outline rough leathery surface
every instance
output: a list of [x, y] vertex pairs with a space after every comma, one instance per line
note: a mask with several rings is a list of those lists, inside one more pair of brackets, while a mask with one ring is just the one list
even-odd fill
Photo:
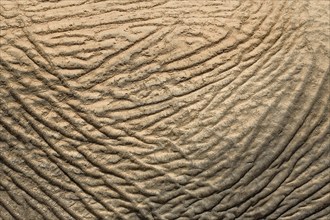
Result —
[[330, 219], [329, 118], [330, 1], [325, 0], [78, 0], [0, 0], [0, 219], [52, 219], [128, 219], [202, 219], [206, 220], [229, 219], [253, 220], [262, 219], [305, 220]]

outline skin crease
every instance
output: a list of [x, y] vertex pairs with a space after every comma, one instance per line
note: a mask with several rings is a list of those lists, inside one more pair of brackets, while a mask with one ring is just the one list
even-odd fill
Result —
[[1, 0], [0, 8], [0, 219], [36, 220], [41, 219], [95, 219], [160, 220], [165, 219], [240, 220], [320, 220], [330, 219], [329, 102], [329, 55], [330, 49], [329, 0], [246, 0], [183, 0], [52, 0]]

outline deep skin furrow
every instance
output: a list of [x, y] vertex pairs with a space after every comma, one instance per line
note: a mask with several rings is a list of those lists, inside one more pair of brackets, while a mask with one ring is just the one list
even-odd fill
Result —
[[[222, 191], [230, 188], [240, 181], [242, 180], [238, 179], [237, 181], [229, 185], [225, 188], [221, 188]], [[246, 171], [245, 172], [241, 178], [243, 179], [246, 174], [250, 171], [252, 167]], [[250, 143], [253, 142], [253, 138], [252, 140], [250, 139], [249, 141]], [[218, 200], [217, 204], [221, 204]], [[267, 115], [267, 113], [265, 113], [265, 118]], [[211, 173], [210, 175], [212, 175]], [[223, 209], [222, 211], [224, 211]]]
[[220, 202], [221, 201], [217, 202], [220, 203]]
[[[131, 198], [124, 192], [119, 188], [112, 184], [111, 182], [104, 178], [101, 179], [104, 179], [104, 183], [112, 190], [118, 193], [122, 198], [124, 200], [128, 201], [131, 205], [125, 207], [131, 209], [132, 211], [136, 211], [140, 213], [140, 216], [147, 219], [146, 215], [143, 211], [143, 210], [137, 208], [137, 205], [135, 201]], [[121, 178], [125, 180], [125, 182], [130, 184], [133, 185], [126, 177], [119, 173], [116, 173], [116, 171], [113, 171], [105, 168], [100, 165], [96, 164], [95, 162], [90, 159], [81, 151], [79, 151], [83, 156], [84, 154], [85, 159], [97, 167], [102, 171], [105, 173], [109, 174], [114, 175]], [[143, 192], [143, 190], [139, 189], [137, 189], [141, 192]], [[134, 187], [136, 187], [135, 184]]]
[[[24, 158], [24, 155], [18, 155], [23, 158], [26, 164], [27, 165], [37, 174], [41, 177], [49, 182], [55, 186], [56, 186], [65, 190], [69, 192], [74, 192], [75, 190], [70, 186], [66, 184], [62, 183], [55, 179], [49, 177], [48, 178], [46, 174], [41, 171], [39, 171], [35, 165], [30, 161], [28, 159]], [[1, 141], [5, 141], [7, 142], [9, 147], [14, 148], [15, 148], [15, 145], [11, 144], [9, 140], [4, 139]], [[55, 162], [51, 160], [52, 159], [49, 159], [53, 162]], [[43, 151], [46, 153], [49, 153], [47, 152]], [[56, 160], [55, 163], [53, 164], [56, 164]], [[21, 173], [23, 173], [22, 171]]]
[[74, 139], [75, 140], [84, 141], [88, 141], [83, 137], [79, 136], [75, 136], [66, 132], [65, 132], [53, 123], [49, 122], [45, 120], [39, 115], [38, 115], [36, 111], [31, 108], [27, 105], [25, 103], [21, 98], [18, 93], [11, 90], [10, 91], [11, 95], [21, 104], [24, 110], [34, 118], [38, 120], [41, 124], [45, 125], [51, 129], [56, 131], [62, 134], [63, 136]]
[[[82, 188], [80, 184], [77, 184], [73, 177], [69, 175], [69, 174], [66, 170], [65, 166], [64, 166], [57, 161], [58, 160], [51, 156], [50, 155], [50, 159], [54, 160], [53, 161], [59, 168], [69, 179], [73, 180], [72, 182], [77, 186], [85, 193], [88, 195], [94, 196], [89, 191]], [[46, 143], [60, 155], [65, 158], [65, 157], [60, 151], [56, 149], [55, 145], [49, 141], [47, 139], [43, 134], [41, 130], [35, 125], [31, 124], [33, 128], [37, 131], [40, 136], [42, 136]], [[93, 210], [93, 208], [89, 207], [89, 204], [87, 203], [82, 199], [83, 202], [86, 207], [86, 209], [90, 211], [90, 212], [98, 218], [102, 218], [102, 215], [101, 215]], [[80, 168], [80, 167], [75, 164], [69, 164], [71, 165]], [[103, 205], [100, 201], [96, 198], [96, 201]], [[68, 159], [69, 162], [70, 160], [70, 158], [66, 158]]]
[[[286, 209], [280, 213], [280, 215], [279, 214], [278, 213], [276, 218], [280, 217], [281, 214], [282, 216], [284, 214], [291, 209], [296, 206], [305, 199], [310, 196], [312, 195], [308, 194], [307, 195], [303, 195], [305, 196], [301, 198], [296, 204], [292, 204]], [[311, 193], [315, 193], [323, 188], [327, 186], [329, 186], [330, 181], [328, 179], [328, 181], [324, 183], [313, 192]], [[265, 218], [266, 218], [277, 211], [277, 209], [273, 209], [272, 211], [268, 213], [264, 216], [262, 217]], [[290, 194], [295, 191], [298, 187], [300, 187], [302, 186], [299, 186], [290, 192]], [[277, 205], [280, 206], [281, 204], [284, 200], [284, 199]], [[325, 169], [325, 170], [330, 171], [326, 169], [329, 169], [327, 168]], [[327, 171], [326, 173], [328, 173]]]
[[[50, 155], [47, 151], [46, 154], [48, 154], [50, 160], [56, 164], [57, 164], [57, 166], [67, 177], [71, 178], [67, 173], [65, 170], [65, 168], [61, 165], [60, 164], [57, 158], [56, 158], [52, 155]], [[52, 146], [52, 150], [53, 149], [62, 156], [64, 155], [60, 153], [59, 152], [59, 151], [54, 149], [56, 149], [52, 143], [46, 139], [42, 133], [36, 126], [37, 125], [32, 124], [31, 125], [43, 139], [49, 146]], [[83, 203], [85, 203], [86, 207], [89, 211], [95, 215], [95, 214], [95, 211], [91, 208], [87, 207], [90, 205], [86, 204], [83, 200]], [[97, 214], [96, 215], [99, 219], [101, 216], [102, 215]], [[44, 148], [41, 144], [40, 147], [40, 148]], [[26, 143], [29, 143], [29, 141], [26, 141]], [[44, 150], [43, 150], [44, 152], [46, 151]], [[78, 186], [79, 188], [79, 185]]]
[[[295, 135], [298, 131], [302, 124], [299, 124], [301, 125], [296, 128], [293, 134], [294, 135], [290, 135], [290, 138], [288, 142], [289, 144], [290, 142]], [[296, 102], [297, 104], [298, 98], [300, 95], [300, 94], [296, 94], [293, 101], [292, 101], [290, 106], [293, 106]], [[302, 89], [307, 82], [306, 78], [300, 86], [300, 93], [302, 92]], [[311, 72], [312, 70], [311, 68], [307, 73]], [[309, 108], [313, 107], [312, 106], [311, 104]], [[287, 108], [290, 109], [290, 107]], [[307, 111], [306, 115], [308, 113]], [[273, 157], [276, 158], [278, 157]], [[287, 145], [286, 143], [285, 145]]]
[[70, 180], [78, 186], [79, 186], [82, 191], [88, 195], [92, 195], [95, 200], [96, 201], [104, 207], [107, 211], [112, 212], [119, 218], [122, 219], [126, 219], [125, 217], [120, 214], [121, 213], [116, 212], [115, 208], [110, 204], [106, 204], [102, 199], [95, 195], [93, 192], [86, 188], [81, 185], [77, 179], [67, 172], [66, 171], [66, 175], [70, 178]]
[[[15, 171], [15, 168], [12, 166], [8, 164], [6, 164], [6, 165], [9, 170], [9, 171], [7, 169], [7, 174], [14, 184], [25, 193], [32, 198], [36, 200], [40, 203], [42, 204], [46, 204], [48, 207], [52, 207], [53, 201], [51, 204], [48, 199], [49, 197], [48, 198], [41, 194], [38, 194], [41, 192], [34, 192], [30, 189], [29, 189], [21, 183], [15, 177], [15, 175], [8, 173], [8, 172], [13, 171]], [[53, 207], [53, 211], [56, 216], [60, 219], [65, 219], [69, 216], [64, 216], [62, 212], [62, 210], [58, 210], [57, 207]], [[66, 211], [65, 208], [64, 211]], [[71, 218], [69, 219], [74, 219], [72, 218]]]
[[[286, 146], [288, 146], [293, 139], [295, 137], [299, 130], [303, 125], [304, 120], [300, 120], [300, 124], [294, 132], [294, 133], [289, 140], [285, 145]], [[309, 106], [308, 110], [304, 117], [304, 119], [307, 118], [311, 108], [312, 108], [314, 103], [317, 100], [315, 99], [314, 98], [314, 102], [312, 102]], [[318, 95], [318, 94], [321, 90], [322, 86], [322, 84], [321, 84], [319, 88], [318, 93], [315, 94]], [[324, 79], [322, 83], [324, 83], [325, 81]], [[294, 151], [293, 152], [294, 154]]]
[[[123, 174], [113, 169], [106, 167], [103, 166], [97, 163], [98, 162], [92, 159], [93, 158], [88, 158], [88, 156], [82, 150], [78, 150], [85, 158], [85, 159], [96, 167], [98, 167], [103, 173], [112, 175], [120, 178], [124, 180], [126, 184], [129, 184], [135, 187], [136, 188], [143, 194], [150, 196], [154, 195], [155, 194], [150, 194], [145, 192], [144, 190], [140, 188], [126, 176]], [[106, 180], [108, 179], [104, 178], [103, 177], [105, 184], [111, 188], [114, 188], [113, 184], [110, 184], [112, 183]]]
[[[286, 178], [282, 178], [281, 182], [278, 183], [276, 188], [272, 189], [273, 190], [266, 194], [261, 197], [257, 198], [260, 200], [265, 199], [263, 198], [268, 197], [270, 196], [278, 190], [279, 190], [279, 188], [283, 183], [287, 182], [287, 180], [290, 176], [295, 167], [298, 160], [297, 160], [294, 165], [290, 168], [290, 170], [286, 176], [284, 177]], [[263, 193], [262, 188], [260, 188], [260, 191], [253, 195], [252, 195], [243, 202], [246, 202]], [[274, 177], [277, 175], [275, 173], [272, 178], [269, 181], [265, 187], [269, 187], [267, 186], [273, 181], [275, 181]], [[248, 207], [247, 207], [245, 211], [249, 210], [250, 207], [251, 209], [251, 205]], [[241, 214], [236, 217], [239, 217], [245, 213], [242, 212]], [[306, 152], [305, 154], [301, 156], [301, 159], [304, 155], [305, 156]], [[324, 115], [326, 115], [326, 112], [324, 112]], [[310, 145], [313, 146], [313, 143]], [[314, 129], [317, 128], [316, 126]], [[314, 131], [313, 129], [312, 132]], [[239, 205], [241, 204], [236, 204]], [[315, 142], [314, 144], [316, 144]]]
[[[56, 17], [51, 18], [53, 19], [48, 19], [45, 21], [33, 19], [33, 23], [40, 24], [55, 21], [62, 21], [68, 19], [72, 19], [72, 16], [77, 17], [86, 18], [91, 17], [98, 14], [94, 13], [96, 12], [86, 15], [85, 13], [82, 9], [81, 12], [73, 15], [74, 14], [67, 14], [66, 16]], [[167, 2], [165, 1], [162, 3], [158, 3], [151, 6], [147, 6], [142, 8], [138, 6], [133, 9], [134, 8], [130, 8], [124, 9], [116, 8], [108, 10], [102, 13], [104, 14], [114, 12], [135, 12], [139, 10], [151, 9], [155, 7], [159, 6]], [[45, 12], [50, 13], [55, 13], [51, 11], [53, 9], [51, 9]], [[93, 5], [92, 3], [91, 5]]]
[[125, 0], [52, 1], [3, 0], [0, 4], [1, 29], [0, 52], [0, 197], [1, 219], [133, 219], [205, 219], [284, 219], [326, 219], [329, 215], [329, 157], [330, 122], [327, 116], [329, 109], [329, 58], [328, 33], [329, 1], [272, 0], [266, 3], [252, 0], [206, 1], [156, 0], [151, 1]]
[[[47, 124], [53, 129], [54, 129], [62, 134], [62, 135], [67, 136], [67, 134], [65, 133], [61, 133], [61, 130], [57, 128], [55, 124], [49, 123], [44, 123], [42, 124]], [[37, 114], [32, 110], [34, 109], [26, 108], [24, 109], [35, 118], [41, 118], [37, 116]], [[54, 107], [54, 103], [55, 104], [57, 103], [53, 101], [44, 96], [36, 95], [39, 97], [45, 99], [50, 102]], [[14, 93], [13, 92], [13, 96], [18, 99], [18, 101], [22, 100], [18, 94]], [[48, 85], [48, 88], [54, 89], [53, 88]], [[70, 136], [69, 137], [76, 139], [74, 137]], [[25, 106], [24, 103], [23, 106]], [[43, 122], [45, 121], [40, 121]], [[72, 105], [71, 107], [73, 107]], [[112, 138], [114, 138], [113, 136]]]
[[[142, 106], [158, 104], [162, 102], [167, 101], [171, 99], [171, 97], [168, 97], [167, 99], [159, 101], [157, 101], [149, 103], [145, 103], [131, 107], [119, 109], [122, 111], [128, 110], [130, 109], [134, 109], [138, 107], [142, 107]], [[218, 52], [214, 54], [216, 55], [211, 56], [205, 60], [203, 60], [198, 63], [194, 64], [194, 66], [200, 65], [208, 60], [213, 59], [221, 54], [223, 54], [222, 52]], [[212, 69], [207, 68], [197, 75], [201, 75], [206, 73], [212, 70], [212, 71], [219, 67], [219, 65], [215, 66], [217, 67], [212, 67]], [[199, 90], [192, 90], [194, 91], [188, 91], [183, 93], [183, 94], [176, 95], [173, 97], [181, 97], [190, 93], [190, 94]], [[236, 42], [236, 43], [233, 49], [236, 49], [239, 45], [244, 43], [244, 41], [240, 41], [242, 42]], [[163, 72], [171, 72], [174, 70], [161, 70], [156, 72], [159, 74], [160, 74]], [[203, 88], [212, 84], [216, 82], [215, 80], [214, 82], [204, 85], [202, 85], [199, 89]], [[230, 67], [223, 70], [221, 71], [224, 72], [228, 71], [232, 68]], [[208, 49], [208, 47], [197, 50], [197, 53], [203, 49]], [[184, 80], [187, 81], [193, 78], [194, 76], [188, 78]], [[213, 42], [210, 47], [217, 44], [217, 42]], [[272, 26], [267, 33], [266, 37], [270, 32], [271, 32]], [[235, 67], [237, 65], [232, 65], [232, 67]], [[263, 19], [261, 23], [265, 21]], [[184, 82], [179, 82], [181, 83], [185, 82], [183, 81]], [[185, 58], [187, 57], [182, 57]], [[168, 63], [163, 63], [166, 64]], [[191, 68], [193, 67], [188, 67]], [[184, 69], [180, 70], [181, 71]]]
[[[153, 121], [155, 122], [151, 124], [144, 127], [146, 128], [150, 126], [156, 124], [154, 123], [158, 123], [162, 121], [160, 120], [156, 121]], [[179, 112], [179, 108], [177, 111], [173, 112], [174, 114], [178, 112]], [[173, 116], [173, 114], [171, 114], [167, 117]], [[121, 111], [126, 110], [128, 109], [121, 109]], [[130, 118], [130, 120], [134, 119], [136, 118]], [[146, 106], [144, 105], [140, 107]], [[214, 70], [213, 68], [212, 72]], [[228, 83], [227, 85], [229, 85]], [[225, 88], [224, 86], [223, 88]]]
[[[61, 133], [62, 135], [73, 138], [73, 139], [82, 140], [80, 137], [68, 136], [68, 134], [62, 131], [54, 124], [50, 122], [46, 122], [45, 120], [42, 120], [42, 117], [38, 116], [37, 113], [26, 105], [21, 97], [17, 93], [10, 90], [13, 97], [19, 102], [20, 102], [25, 110], [26, 111], [35, 118], [38, 118], [41, 123], [46, 124], [47, 124], [49, 128], [53, 129]], [[81, 130], [76, 126], [75, 125], [74, 121], [70, 120], [71, 119], [62, 112], [58, 111], [56, 112], [65, 119], [68, 120], [69, 124], [73, 125], [80, 134], [84, 136], [84, 138], [93, 142], [102, 144], [104, 142], [101, 142], [96, 139], [95, 139], [88, 134]], [[54, 102], [53, 105], [54, 107]]]
[[[32, 72], [36, 78], [38, 80], [42, 82], [46, 88], [50, 89], [51, 90], [59, 91], [58, 87], [56, 87], [56, 84], [59, 83], [62, 85], [63, 85], [63, 80], [56, 78], [59, 80], [55, 82], [51, 82], [45, 78], [40, 74], [41, 68], [45, 72], [49, 74], [51, 74], [49, 72], [50, 70], [44, 65], [39, 63], [33, 59], [33, 54], [29, 54], [29, 52], [25, 49], [27, 48], [20, 48], [20, 46], [16, 46], [24, 51], [26, 56], [40, 69], [35, 69], [35, 71], [32, 71]], [[6, 62], [2, 62], [1, 58], [0, 61], [0, 65], [5, 68], [5, 70], [9, 73], [13, 72], [15, 73], [18, 71], [17, 70], [10, 67]], [[71, 96], [75, 97], [77, 95], [74, 93], [67, 93], [63, 91], [62, 95]]]
[[[7, 211], [12, 218], [12, 219], [23, 220], [24, 220], [24, 217], [23, 217], [16, 212], [16, 210], [15, 210], [4, 201], [3, 200], [0, 196], [0, 206]], [[0, 213], [0, 215], [2, 215], [5, 213]]]
[[[280, 100], [279, 97], [278, 99], [274, 101], [270, 107], [269, 106], [268, 111], [265, 112], [262, 116], [257, 123], [259, 123], [264, 120], [267, 116], [272, 110], [274, 108], [279, 104]], [[255, 130], [257, 129], [253, 130], [253, 137], [250, 138], [248, 142], [249, 143], [250, 143], [254, 140], [255, 136], [259, 133], [257, 132], [260, 132], [260, 130]], [[209, 175], [213, 175], [216, 173], [213, 173]], [[237, 140], [240, 142], [242, 139]], [[244, 137], [243, 135], [242, 138]], [[211, 168], [210, 166], [209, 168]]]
[[[291, 213], [285, 214], [281, 217], [284, 218], [288, 219], [293, 218], [298, 218], [299, 215], [301, 217], [299, 218], [307, 219], [311, 216], [316, 214], [322, 212], [322, 209], [324, 212], [326, 208], [329, 207], [330, 203], [328, 199], [326, 199], [330, 196], [329, 192], [326, 192], [324, 193], [321, 188], [321, 190], [316, 193], [318, 193], [322, 191], [323, 195], [324, 195], [322, 199], [322, 197], [317, 199], [321, 204], [322, 205], [316, 205], [312, 203], [304, 204], [303, 200], [297, 208], [298, 209], [302, 211], [299, 213], [293, 211], [296, 211], [291, 209], [294, 208], [293, 206], [290, 210], [291, 210]], [[309, 204], [313, 205], [310, 209], [308, 206]], [[308, 208], [305, 212], [306, 204], [309, 209]], [[323, 190], [325, 188], [324, 186]]]
[[[223, 49], [214, 53], [214, 55], [207, 57], [200, 61], [196, 63], [195, 63], [191, 66], [187, 66], [183, 67], [180, 69], [176, 69], [164, 70], [167, 71], [180, 71], [185, 70], [204, 63], [207, 61], [212, 59], [215, 58], [221, 54], [232, 51], [238, 48], [241, 44], [245, 43], [247, 39], [244, 39], [244, 40], [236, 42], [234, 45], [232, 45], [228, 48]], [[259, 20], [259, 25], [257, 25], [253, 31], [254, 32], [258, 31], [260, 27], [264, 22], [266, 19], [266, 15], [260, 22]], [[193, 54], [191, 55], [195, 55], [197, 53], [202, 52], [202, 50], [210, 48], [211, 47], [205, 47], [207, 48], [202, 48], [198, 50]], [[266, 35], [264, 38], [268, 36], [272, 29], [275, 24], [275, 22], [269, 29], [268, 27], [268, 31]], [[167, 65], [177, 60], [172, 61], [172, 59], [170, 62], [166, 62], [163, 64]], [[220, 39], [220, 41], [217, 41], [212, 44], [216, 44], [221, 42], [222, 39]], [[185, 56], [183, 57], [177, 58], [179, 59], [190, 58]], [[272, 9], [267, 13], [271, 14], [273, 9]], [[262, 42], [262, 39], [260, 39], [260, 42]], [[249, 37], [253, 37], [253, 34], [252, 36]]]
[[[234, 105], [238, 103], [233, 103], [233, 104], [229, 106], [226, 110], [218, 119], [218, 123], [214, 124], [212, 128], [212, 129], [216, 127], [217, 127], [218, 124], [221, 123], [221, 119], [234, 107], [236, 106]], [[266, 86], [269, 86], [270, 88], [271, 83], [275, 81], [279, 76], [278, 75], [274, 77], [269, 81], [270, 82], [265, 83], [264, 87], [259, 88], [258, 91], [259, 93], [269, 87]], [[245, 81], [241, 84], [240, 84], [233, 89], [234, 92], [236, 90], [241, 87], [238, 86], [244, 86], [247, 81]], [[222, 100], [223, 102], [229, 99], [229, 98], [233, 98], [231, 96], [227, 96]], [[258, 93], [256, 93], [251, 96], [253, 97], [258, 95]], [[286, 63], [285, 62], [283, 66], [285, 66]], [[261, 68], [260, 66], [257, 70], [260, 68]], [[278, 68], [277, 66], [276, 68]], [[225, 86], [224, 88], [226, 88]]]
[[314, 220], [321, 219], [322, 215], [323, 217], [330, 216], [330, 204], [323, 206], [321, 206], [318, 208], [313, 211], [315, 212], [311, 212], [308, 216], [307, 214], [305, 218], [307, 220]]
[[[312, 148], [311, 146], [310, 149], [303, 154], [305, 155], [303, 155], [299, 158], [298, 158], [297, 162], [299, 162], [299, 160], [303, 159], [303, 157], [312, 152]], [[308, 169], [313, 165], [312, 160], [306, 167], [305, 165], [305, 170], [304, 170], [299, 173], [301, 176], [304, 172], [304, 171]], [[319, 155], [327, 155], [328, 153], [328, 148], [326, 148], [326, 151], [321, 153], [322, 154], [316, 154]], [[326, 139], [327, 135], [328, 136], [330, 135], [327, 133], [325, 134], [324, 134], [320, 137]], [[325, 128], [328, 130], [330, 129], [330, 124], [327, 124], [329, 125]], [[318, 141], [315, 141], [314, 144], [319, 144]], [[295, 180], [290, 180], [292, 181], [288, 183], [291, 183]], [[311, 144], [312, 147], [314, 145]], [[294, 179], [294, 177], [291, 178]]]
[[[294, 138], [294, 135], [293, 136]], [[292, 140], [292, 139], [291, 138], [291, 140]]]
[[[48, 56], [44, 50], [38, 43], [32, 35], [32, 33], [27, 30], [27, 29], [23, 27], [22, 29], [28, 41], [36, 51], [42, 57], [46, 60], [48, 65], [46, 65], [42, 64], [41, 66], [43, 70], [55, 77], [59, 80], [60, 84], [66, 88], [72, 93], [68, 94], [75, 97], [76, 95], [77, 97], [76, 92], [73, 91], [65, 78], [56, 71], [56, 67], [49, 56]], [[32, 62], [34, 62], [39, 68], [39, 63], [34, 60], [32, 56], [28, 56]], [[21, 50], [26, 50], [26, 48], [16, 45], [17, 47], [23, 49]], [[25, 25], [24, 21], [21, 17], [20, 20]], [[26, 51], [27, 56], [28, 55], [28, 51]], [[48, 85], [47, 82], [46, 85]]]
[[[265, 89], [266, 87], [268, 85], [265, 85]], [[243, 84], [246, 82], [247, 82], [246, 80]], [[224, 102], [226, 100], [225, 98]], [[225, 88], [224, 86], [223, 88]], [[238, 88], [237, 86], [236, 88]], [[279, 38], [278, 37], [278, 39], [279, 39]], [[275, 41], [275, 43], [276, 43], [276, 42]], [[226, 84], [226, 86], [227, 86], [227, 85]], [[220, 89], [220, 91], [221, 91], [221, 90]], [[234, 105], [233, 104], [233, 106], [234, 106]], [[219, 119], [219, 121], [220, 121], [220, 120]]]
[[[142, 18], [124, 19], [116, 21], [106, 22], [98, 24], [99, 25], [107, 26], [110, 25], [121, 25], [133, 23], [137, 23], [144, 22], [155, 19], [160, 18], [160, 17], [153, 18], [149, 17], [150, 18]], [[90, 28], [91, 28], [95, 25], [90, 24], [88, 25], [78, 25], [73, 28], [68, 28], [70, 27], [59, 29], [57, 29], [49, 31], [41, 31], [37, 33], [39, 34], [60, 33], [64, 33], [68, 31], [80, 30], [84, 30]]]
[[[322, 84], [321, 84], [317, 93], [315, 94], [318, 95], [319, 95], [320, 91], [322, 91], [322, 86], [324, 86], [326, 81], [327, 80], [323, 80]], [[307, 112], [309, 113], [311, 109], [314, 104], [314, 103], [311, 103], [311, 104], [308, 111]], [[289, 145], [290, 143], [293, 139], [292, 137], [290, 140], [291, 141], [287, 143], [289, 144], [286, 144], [286, 146]], [[305, 116], [305, 119], [308, 115], [307, 113]], [[295, 151], [293, 151], [293, 154], [292, 152], [291, 156], [293, 155]], [[304, 124], [301, 124], [299, 128], [302, 128], [300, 127]], [[314, 99], [314, 101], [315, 103], [316, 99]], [[296, 133], [296, 135], [298, 131], [297, 129]], [[307, 136], [306, 138], [308, 138]], [[312, 130], [313, 132], [313, 129]], [[294, 138], [294, 135], [293, 136]]]
[[[262, 199], [257, 203], [253, 205], [263, 205], [267, 204], [272, 196], [272, 195], [273, 194], [277, 193], [278, 188], [277, 190], [272, 191], [270, 195], [266, 196], [270, 198], [264, 198]], [[272, 213], [276, 211], [277, 207], [278, 209], [279, 207], [278, 205], [285, 201], [285, 198], [287, 197], [282, 197], [282, 199], [278, 201], [277, 202], [275, 207], [274, 205], [272, 209], [271, 210], [270, 208], [268, 214], [264, 214], [266, 215], [270, 215], [269, 213]], [[290, 189], [290, 186], [288, 190], [287, 189], [285, 195], [287, 195], [291, 194], [294, 190]], [[310, 181], [306, 181], [297, 186], [296, 185], [294, 189], [298, 188], [309, 182]], [[323, 168], [316, 173], [313, 174], [316, 175], [323, 171], [327, 169], [327, 167]], [[273, 195], [273, 196], [277, 196], [275, 195]], [[268, 200], [265, 200], [266, 199]]]
[[[145, 215], [141, 213], [141, 216]], [[131, 206], [132, 209], [134, 206]], [[90, 160], [87, 161], [92, 162]], [[109, 187], [111, 186], [109, 185], [108, 185]], [[81, 152], [80, 150], [79, 152]], [[72, 178], [71, 176], [70, 178]], [[63, 170], [62, 169], [62, 171], [63, 171]], [[123, 195], [123, 194], [122, 193], [122, 195]]]
[[[90, 142], [88, 143], [93, 143], [101, 145], [105, 143], [103, 141], [96, 138], [92, 136], [88, 133], [81, 129], [79, 127], [78, 123], [74, 120], [67, 114], [63, 111], [61, 110], [60, 106], [56, 103], [53, 102], [54, 111], [60, 116], [61, 116], [63, 120], [64, 120], [74, 127], [75, 131], [79, 132], [79, 134], [80, 134]], [[50, 100], [46, 99], [44, 100], [48, 101]]]
[[[288, 171], [288, 173], [284, 179], [283, 179], [281, 184], [278, 184], [278, 187], [280, 187], [283, 182], [287, 180], [287, 179], [290, 175], [296, 164], [298, 160], [297, 159], [295, 163], [291, 168], [289, 173]], [[273, 189], [271, 193], [276, 192], [274, 191], [278, 190], [278, 188], [274, 188], [276, 189]], [[315, 126], [312, 130], [312, 132], [313, 132], [316, 127]], [[302, 157], [305, 155], [300, 156]], [[266, 195], [268, 196], [271, 194]], [[323, 112], [324, 114], [326, 113], [324, 112]], [[311, 134], [310, 132], [309, 136]], [[272, 179], [271, 182], [273, 179], [272, 177]], [[268, 183], [270, 183], [269, 181]]]
[[47, 7], [48, 6], [43, 5], [45, 6], [40, 8], [36, 8], [32, 7], [30, 10], [26, 10], [32, 12], [36, 12], [41, 9], [45, 10], [49, 10], [54, 8], [57, 9], [62, 9], [70, 7], [84, 5], [82, 4], [88, 3], [89, 0], [84, 0], [79, 3], [77, 5], [76, 2], [70, 2], [70, 5], [55, 6], [55, 7], [51, 5]]
[[[212, 98], [207, 104], [201, 111], [202, 112], [204, 112], [208, 110], [208, 106], [209, 108], [212, 103], [213, 101], [214, 103], [216, 96], [219, 94], [215, 94]], [[228, 96], [226, 97], [225, 97], [224, 101], [230, 97]], [[258, 70], [263, 66], [261, 66], [256, 70]], [[266, 60], [269, 61], [269, 59]], [[243, 82], [242, 86], [244, 84]], [[224, 87], [225, 88], [227, 85]], [[220, 90], [221, 91], [223, 88]], [[235, 87], [234, 89], [236, 89]], [[265, 62], [266, 64], [266, 61]]]
[[[76, 80], [80, 80], [88, 74], [92, 74], [93, 72], [97, 71], [97, 68], [100, 68], [103, 64], [104, 66], [106, 62], [111, 60], [111, 58], [122, 55], [122, 53], [126, 53], [128, 49], [129, 50], [132, 49], [137, 44], [141, 43], [151, 36], [154, 35], [162, 29], [160, 28], [159, 28], [147, 34], [140, 39], [127, 46], [123, 48], [117, 52], [108, 56], [107, 56], [103, 59], [101, 63], [94, 67], [95, 68], [84, 74], [75, 79]], [[80, 90], [87, 90], [92, 88], [98, 84], [105, 82], [109, 78], [105, 78], [105, 80], [99, 77], [98, 77], [96, 81], [95, 79], [84, 87], [77, 88]]]
[[[221, 204], [220, 203], [223, 198], [222, 197], [218, 198], [221, 199], [215, 203], [216, 204], [209, 209], [212, 210], [217, 204]], [[236, 183], [233, 183], [229, 185], [224, 188], [220, 188], [223, 190], [229, 189], [229, 188], [235, 184]], [[265, 113], [264, 115], [266, 118], [267, 114], [267, 113]], [[213, 174], [211, 173], [208, 175], [215, 175], [213, 172]], [[278, 102], [274, 102], [274, 104], [278, 104]], [[209, 196], [213, 195], [211, 193], [210, 192]], [[257, 131], [258, 132], [256, 129], [255, 133], [255, 135]], [[200, 175], [200, 173], [196, 174], [199, 175]], [[237, 181], [236, 184], [238, 181], [237, 179]], [[194, 203], [190, 204], [191, 205]], [[269, 109], [271, 109], [270, 107]], [[261, 119], [262, 121], [262, 118]]]
[[[26, 203], [28, 203], [29, 206], [39, 214], [42, 218], [43, 219], [47, 219], [49, 215], [48, 215], [35, 204], [28, 199], [25, 199]], [[52, 218], [55, 220], [56, 216], [54, 214]]]
[[[42, 185], [41, 186], [42, 188], [40, 189], [41, 191], [42, 192], [54, 201], [69, 214], [75, 217], [75, 219], [79, 219], [79, 216], [75, 213], [70, 210], [69, 210], [55, 197], [51, 194], [46, 191], [48, 190], [43, 188], [45, 187]], [[1, 160], [3, 163], [5, 165], [12, 170], [13, 170], [21, 174], [22, 175], [24, 175], [24, 172], [20, 170], [20, 167], [14, 167], [16, 166], [10, 163], [12, 162], [8, 161], [7, 162], [7, 158], [0, 155]], [[32, 178], [34, 177], [29, 177], [36, 185], [41, 185]], [[27, 192], [27, 194], [28, 194], [33, 197], [32, 195], [36, 195], [37, 194], [32, 194]], [[32, 169], [37, 175], [39, 175], [36, 171]], [[23, 155], [22, 158], [23, 159], [26, 161], [26, 157], [25, 159]], [[15, 178], [13, 177], [11, 176], [11, 178]], [[24, 188], [26, 187], [20, 186]], [[31, 168], [30, 165], [29, 167]], [[41, 196], [40, 198], [42, 198]], [[47, 180], [48, 182], [48, 179]]]

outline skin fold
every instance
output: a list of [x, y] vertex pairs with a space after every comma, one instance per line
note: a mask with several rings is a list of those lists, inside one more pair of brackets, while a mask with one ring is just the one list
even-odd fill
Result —
[[323, 0], [128, 0], [0, 0], [0, 220], [72, 219], [181, 220], [276, 220], [330, 220], [329, 100], [330, 14], [330, 1]]

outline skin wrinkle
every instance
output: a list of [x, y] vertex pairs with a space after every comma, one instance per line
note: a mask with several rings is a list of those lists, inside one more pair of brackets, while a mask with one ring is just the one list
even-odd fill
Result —
[[0, 219], [106, 219], [149, 220], [164, 219], [242, 220], [273, 219], [297, 220], [330, 219], [329, 179], [330, 123], [328, 119], [329, 104], [330, 42], [329, 1], [297, 0], [270, 0], [266, 2], [257, 0], [157, 0], [149, 1], [127, 0], [16, 0], [1, 0], [0, 8]]

